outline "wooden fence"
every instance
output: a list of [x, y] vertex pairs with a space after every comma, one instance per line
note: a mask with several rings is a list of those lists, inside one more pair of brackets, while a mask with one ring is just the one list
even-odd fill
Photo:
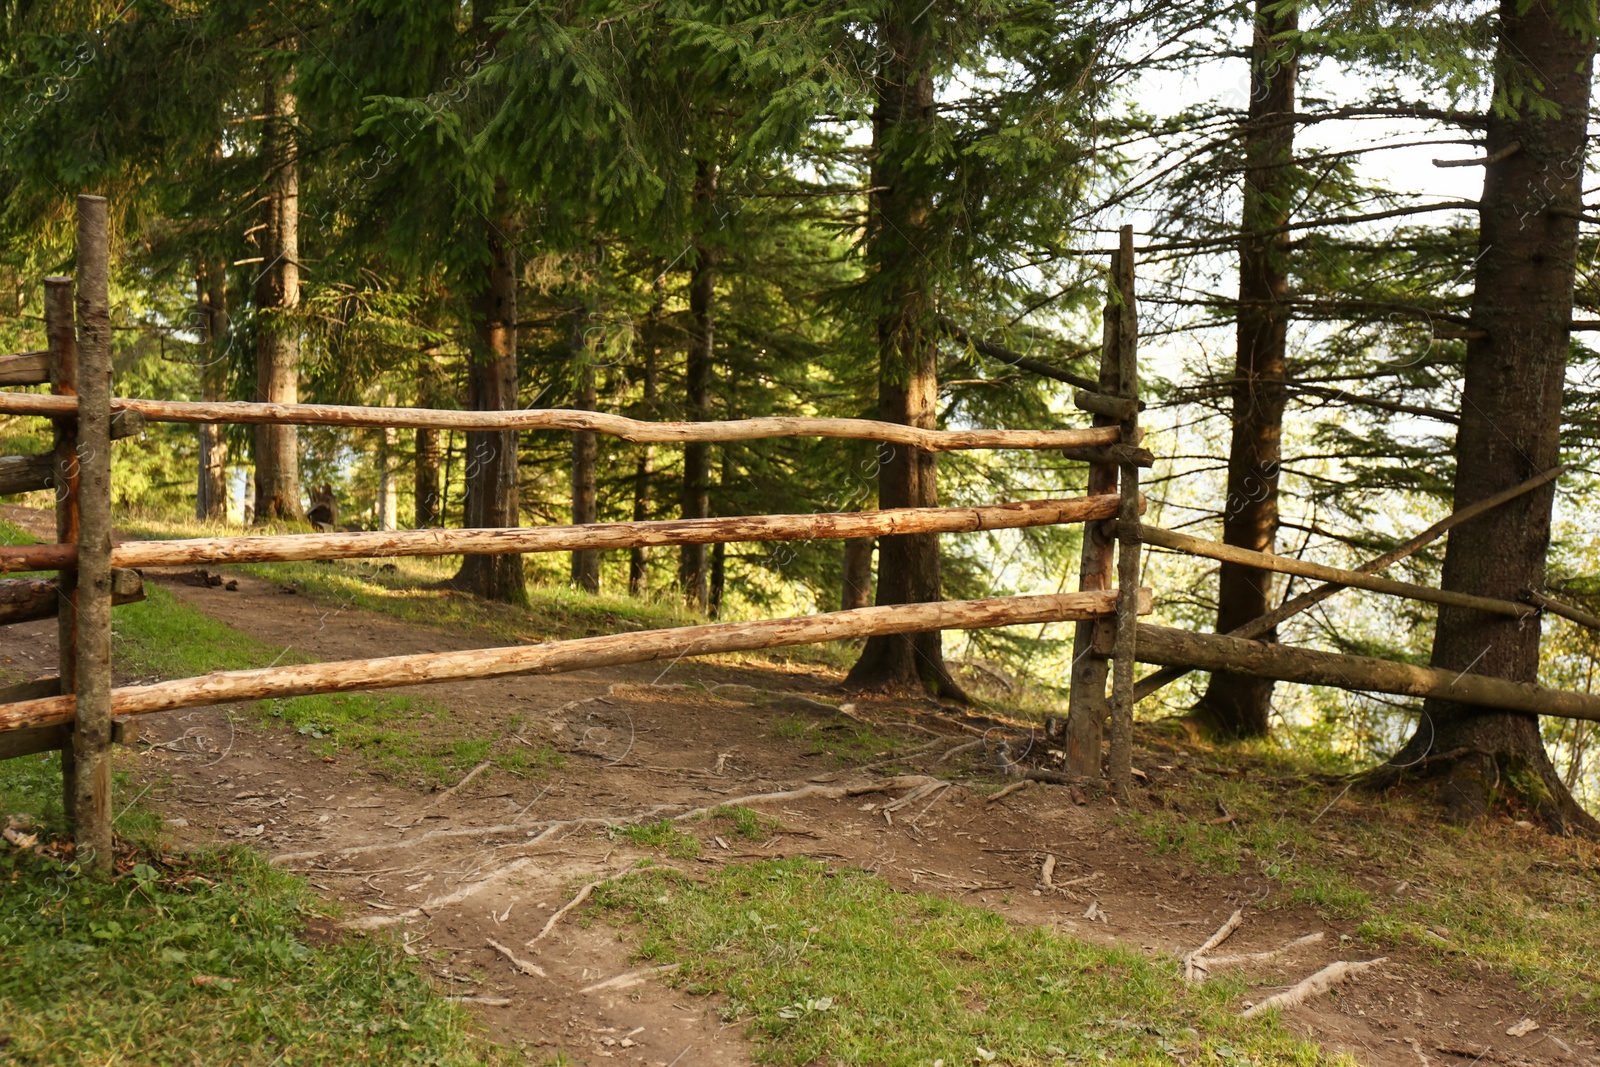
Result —
[[[1527, 604], [1441, 591], [1374, 575], [1453, 527], [1553, 479], [1562, 467], [1464, 509], [1393, 551], [1353, 571], [1252, 552], [1143, 524], [1138, 471], [1153, 459], [1140, 445], [1132, 231], [1125, 227], [1112, 265], [1098, 388], [1074, 396], [1095, 424], [1086, 429], [933, 431], [868, 420], [773, 418], [713, 423], [648, 423], [590, 411], [452, 411], [295, 404], [169, 402], [112, 397], [105, 201], [79, 197], [77, 277], [45, 280], [48, 351], [0, 357], [0, 385], [51, 385], [50, 395], [0, 391], [0, 414], [50, 417], [55, 423], [54, 450], [48, 455], [0, 458], [0, 494], [50, 487], [56, 491], [57, 542], [0, 548], [0, 571], [54, 570], [58, 578], [0, 580], [0, 623], [58, 616], [59, 674], [0, 690], [0, 758], [61, 748], [65, 804], [86, 862], [102, 872], [111, 868], [110, 757], [117, 718], [223, 702], [581, 669], [881, 635], [1076, 621], [1067, 728], [1069, 771], [1099, 777], [1103, 752], [1113, 788], [1125, 794], [1131, 778], [1133, 704], [1191, 669], [1218, 670], [1351, 689], [1426, 696], [1600, 721], [1600, 697], [1258, 641], [1283, 620], [1348, 586], [1516, 617], [1552, 610], [1600, 629], [1600, 620], [1530, 591]], [[1085, 523], [1078, 593], [870, 607], [797, 618], [690, 626], [501, 648], [274, 667], [113, 688], [111, 671], [111, 607], [143, 596], [138, 567], [398, 556], [550, 552], [730, 542], [830, 539], [1011, 529], [1063, 523]], [[1090, 464], [1086, 497], [957, 508], [908, 508], [844, 514], [764, 516], [523, 528], [303, 534], [111, 543], [110, 443], [152, 421], [600, 432], [639, 442], [729, 441], [802, 436], [864, 440], [934, 452], [961, 449], [1056, 449]], [[1151, 591], [1139, 586], [1143, 545], [1323, 580], [1324, 584], [1231, 634], [1197, 634], [1139, 623], [1152, 609]], [[1138, 680], [1138, 662], [1164, 667]]]

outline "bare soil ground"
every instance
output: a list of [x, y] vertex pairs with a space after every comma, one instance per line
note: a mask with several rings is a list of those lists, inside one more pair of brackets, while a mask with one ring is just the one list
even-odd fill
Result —
[[[806, 855], [873, 870], [897, 887], [942, 894], [996, 910], [1012, 920], [1180, 957], [1198, 946], [1238, 907], [1248, 916], [1226, 951], [1254, 953], [1320, 930], [1323, 940], [1251, 969], [1252, 999], [1263, 999], [1335, 960], [1366, 957], [1341, 939], [1355, 931], [1303, 909], [1271, 907], [1276, 886], [1261, 875], [1217, 876], [1153, 854], [1109, 798], [1041, 784], [988, 803], [996, 777], [976, 748], [943, 757], [976, 733], [931, 708], [888, 699], [859, 700], [850, 717], [824, 706], [845, 700], [832, 673], [802, 667], [682, 663], [427, 687], [417, 693], [447, 706], [463, 734], [511, 734], [565, 753], [565, 766], [536, 775], [480, 774], [454, 791], [428, 792], [313, 753], [311, 738], [265, 727], [246, 709], [205, 708], [148, 718], [138, 748], [125, 757], [179, 842], [245, 841], [344, 905], [347, 926], [394, 928], [446, 992], [480, 1004], [482, 1024], [498, 1039], [581, 1063], [746, 1064], [753, 1059], [741, 1025], [721, 1022], [718, 1004], [669, 987], [654, 976], [589, 992], [589, 986], [632, 971], [626, 934], [576, 908], [540, 941], [534, 937], [579, 888], [649, 856], [601, 823], [659, 817], [815, 784], [869, 783], [885, 768], [849, 740], [864, 719], [905, 753], [891, 764], [953, 783], [887, 815], [881, 809], [906, 791], [744, 802], [780, 821], [766, 840], [746, 841], [692, 820], [679, 825], [706, 842], [699, 858], [665, 861], [689, 873], [759, 857]], [[1397, 951], [1382, 968], [1288, 1013], [1289, 1024], [1325, 1045], [1373, 1065], [1593, 1062], [1596, 1037], [1580, 1021], [1557, 1017], [1501, 976], [1442, 972], [1429, 961]], [[263, 641], [325, 660], [480, 647], [482, 634], [437, 632], [323, 604], [244, 574], [234, 591], [188, 585], [157, 574], [182, 601]], [[0, 665], [33, 675], [54, 666], [53, 622], [10, 628]], [[1139, 751], [1154, 795], [1170, 777], [1160, 753]], [[1055, 856], [1054, 890], [1039, 884], [1044, 855]], [[1505, 1031], [1527, 1016], [1542, 1025], [1520, 1039]]]

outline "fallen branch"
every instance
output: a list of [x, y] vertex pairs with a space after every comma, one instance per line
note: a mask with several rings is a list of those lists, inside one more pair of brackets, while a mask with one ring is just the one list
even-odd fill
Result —
[[607, 883], [621, 878], [632, 872], [638, 866], [635, 862], [607, 877], [589, 883], [582, 887], [572, 900], [552, 914], [539, 932], [525, 943], [525, 947], [531, 947], [550, 934], [563, 917], [586, 901], [594, 890]]
[[586, 994], [608, 989], [624, 989], [640, 984], [652, 976], [679, 970], [680, 964], [667, 964], [624, 973], [580, 989], [579, 993]]
[[485, 770], [492, 766], [493, 760], [485, 760], [473, 768], [459, 781], [453, 786], [437, 794], [429, 803], [429, 807], [435, 806], [456, 793]]
[[1297, 949], [1323, 941], [1324, 935], [1320, 930], [1299, 937], [1276, 949], [1250, 953], [1236, 954], [1217, 957], [1205, 957], [1201, 962], [1206, 970], [1226, 966], [1233, 966], [1247, 963], [1268, 962], [1279, 958]]
[[546, 971], [538, 965], [520, 958], [515, 955], [511, 949], [492, 939], [486, 939], [488, 945], [508, 960], [516, 970], [526, 975], [543, 978], [548, 977]]
[[1185, 980], [1192, 983], [1203, 981], [1206, 971], [1203, 961], [1206, 955], [1226, 941], [1243, 924], [1243, 909], [1236, 909], [1229, 918], [1213, 934], [1208, 940], [1185, 957]]
[[487, 996], [464, 995], [462, 996], [448, 996], [444, 999], [458, 1003], [492, 1007], [509, 1007], [513, 1002], [511, 998]]
[[1033, 779], [1024, 778], [1001, 789], [985, 798], [985, 804], [991, 804], [1014, 793], [1031, 787], [1034, 783]]
[[1254, 1018], [1273, 1008], [1281, 1009], [1295, 1006], [1385, 962], [1387, 957], [1380, 957], [1366, 962], [1352, 962], [1340, 961], [1332, 963], [1287, 990], [1250, 1007], [1240, 1015], [1244, 1018]]

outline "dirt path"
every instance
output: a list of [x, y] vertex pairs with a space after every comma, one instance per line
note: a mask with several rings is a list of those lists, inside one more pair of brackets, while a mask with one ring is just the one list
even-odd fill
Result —
[[[247, 711], [206, 708], [147, 719], [136, 768], [178, 840], [244, 840], [345, 905], [349, 925], [396, 928], [445, 991], [480, 1000], [483, 1024], [499, 1039], [587, 1063], [746, 1064], [752, 1059], [740, 1025], [721, 1022], [719, 1004], [646, 978], [638, 984], [584, 992], [588, 986], [630, 971], [629, 948], [612, 928], [571, 915], [542, 940], [528, 944], [579, 885], [616, 873], [646, 855], [600, 823], [665, 817], [758, 794], [872, 781], [872, 770], [843, 765], [829, 739], [848, 740], [858, 722], [829, 707], [837, 679], [815, 671], [726, 667], [689, 663], [427, 687], [413, 691], [448, 707], [464, 735], [511, 735], [564, 752], [566, 765], [538, 776], [479, 775], [456, 791], [429, 794], [346, 761], [324, 762], [297, 733], [261, 728]], [[671, 861], [690, 873], [758, 857], [808, 855], [873, 870], [898, 887], [944, 894], [996, 910], [1013, 919], [1181, 958], [1241, 907], [1249, 918], [1226, 947], [1233, 954], [1269, 950], [1312, 932], [1322, 940], [1248, 970], [1259, 1000], [1339, 958], [1363, 958], [1340, 940], [1356, 931], [1299, 908], [1252, 909], [1275, 890], [1262, 876], [1220, 877], [1150, 853], [1108, 801], [1038, 785], [991, 804], [959, 783], [985, 780], [978, 750], [940, 758], [974, 734], [918, 708], [876, 700], [855, 705], [852, 713], [915, 754], [896, 762], [950, 783], [887, 815], [882, 809], [909, 789], [834, 799], [822, 796], [748, 803], [781, 821], [766, 841], [717, 840], [700, 824], [707, 846], [698, 859]], [[1493, 1062], [1592, 1062], [1592, 1036], [1552, 1019], [1523, 1039], [1506, 1037], [1505, 1029], [1540, 1007], [1504, 980], [1454, 974], [1398, 953], [1381, 972], [1289, 1012], [1291, 1026], [1365, 1064], [1407, 1065]], [[264, 642], [329, 659], [481, 646], [481, 634], [436, 632], [286, 594], [271, 583], [239, 574], [237, 591], [164, 582], [184, 602]], [[53, 624], [11, 627], [0, 665], [33, 674], [53, 660]], [[1055, 856], [1054, 890], [1040, 885], [1041, 859]], [[1159, 756], [1140, 756], [1160, 784]], [[870, 765], [873, 753], [851, 750], [850, 762]], [[491, 941], [529, 965], [520, 971]]]

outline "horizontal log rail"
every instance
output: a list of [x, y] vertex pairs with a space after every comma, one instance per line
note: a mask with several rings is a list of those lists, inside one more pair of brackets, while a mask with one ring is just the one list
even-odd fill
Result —
[[[1109, 519], [1117, 514], [1118, 496], [1104, 496], [1032, 501], [973, 507], [891, 509], [867, 512], [604, 523], [545, 527], [493, 528], [304, 534], [126, 542], [113, 548], [113, 565], [121, 568], [467, 554], [495, 555], [733, 542], [827, 540], [923, 533], [954, 533], [1018, 528]], [[72, 567], [76, 560], [76, 545], [0, 547], [0, 571]]]
[[1469, 704], [1568, 718], [1600, 721], [1600, 695], [1557, 690], [1528, 683], [1373, 658], [1317, 651], [1217, 634], [1198, 633], [1141, 623], [1137, 628], [1136, 659], [1145, 663], [1235, 673], [1290, 682], [1415, 697], [1431, 697]]
[[[506, 676], [555, 673], [690, 656], [758, 650], [891, 634], [1069, 621], [1111, 616], [1116, 610], [1117, 590], [872, 607], [796, 618], [714, 624], [616, 634], [519, 646], [229, 671], [142, 686], [119, 687], [112, 691], [112, 715], [136, 715], [213, 704]], [[74, 716], [75, 697], [64, 695], [0, 705], [0, 732], [63, 723]], [[1139, 612], [1151, 612], [1151, 591], [1140, 589]]]
[[6, 495], [36, 491], [50, 488], [54, 483], [55, 459], [53, 452], [27, 455], [0, 456], [0, 495]]
[[1286, 573], [1421, 601], [1455, 606], [1522, 619], [1536, 617], [1540, 609], [1529, 604], [1438, 589], [1381, 577], [1360, 571], [1338, 568], [1269, 553], [1258, 552], [1147, 525], [1139, 525], [1139, 538], [1146, 543], [1170, 550], [1280, 573]]
[[1560, 616], [1585, 627], [1600, 631], [1600, 617], [1549, 597], [1532, 589], [1524, 591], [1523, 596], [1528, 602], [1544, 611]]
[[[415, 408], [237, 402], [191, 402], [112, 398], [113, 411], [135, 411], [151, 422], [321, 425], [360, 428], [423, 428], [486, 431], [501, 430], [592, 431], [639, 443], [723, 442], [792, 437], [811, 437], [876, 441], [936, 452], [969, 449], [1047, 449], [1116, 444], [1121, 439], [1115, 427], [1044, 431], [1018, 430], [931, 430], [872, 420], [834, 418], [768, 417], [718, 422], [645, 422], [607, 413], [567, 409], [533, 409], [510, 411], [470, 411]], [[77, 399], [69, 396], [0, 392], [0, 414], [69, 417], [77, 412]]]
[[0, 385], [36, 385], [48, 383], [50, 379], [49, 371], [50, 367], [48, 350], [0, 356]]
[[[57, 579], [13, 579], [0, 582], [0, 624], [10, 624], [58, 616], [61, 606]], [[136, 570], [114, 567], [111, 578], [112, 605], [121, 605], [142, 601], [146, 596], [142, 577]]]

